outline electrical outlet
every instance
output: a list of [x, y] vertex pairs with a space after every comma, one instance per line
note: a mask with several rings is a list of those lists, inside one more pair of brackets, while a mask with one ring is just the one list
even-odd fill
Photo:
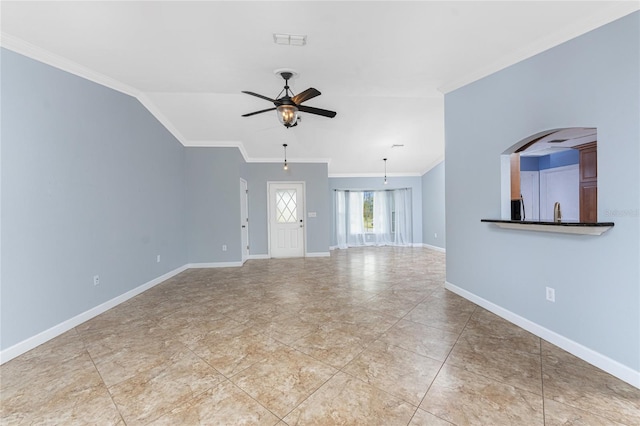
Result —
[[225, 244], [223, 245], [222, 246], [222, 251], [227, 251], [227, 245]]
[[555, 289], [550, 287], [546, 287], [546, 299], [551, 302], [555, 302]]
[[94, 287], [95, 286], [99, 285], [99, 275], [94, 275], [93, 280]]
[[438, 235], [437, 237], [437, 233], [434, 233], [434, 238], [437, 239]]
[[160, 263], [161, 261], [161, 257], [158, 253], [156, 260], [157, 263]]

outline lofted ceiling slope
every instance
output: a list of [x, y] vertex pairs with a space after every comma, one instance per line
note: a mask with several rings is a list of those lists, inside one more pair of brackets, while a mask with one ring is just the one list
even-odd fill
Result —
[[[444, 98], [443, 94], [638, 9], [638, 1], [281, 1], [71, 1], [21, 2], [1, 1], [2, 46], [138, 97], [186, 146], [239, 146], [248, 161], [280, 161], [283, 143], [288, 143], [288, 160], [293, 161], [327, 161], [331, 176], [381, 175], [385, 156], [389, 175], [421, 175], [444, 158]], [[300, 74], [290, 83], [295, 94], [313, 86], [323, 93], [305, 105], [337, 111], [333, 119], [303, 113], [301, 124], [286, 130], [271, 112], [245, 118], [240, 115], [273, 106], [267, 101], [240, 93], [245, 89], [274, 98], [282, 90], [283, 80], [273, 70], [290, 67]], [[307, 35], [307, 45], [300, 47], [274, 44], [273, 33]]]

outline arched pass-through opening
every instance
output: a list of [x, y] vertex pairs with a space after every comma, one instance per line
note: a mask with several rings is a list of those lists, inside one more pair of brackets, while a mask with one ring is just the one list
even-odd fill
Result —
[[597, 222], [597, 129], [592, 127], [574, 127], [546, 130], [535, 134], [521, 140], [503, 152], [501, 156], [501, 218], [505, 220], [533, 220], [547, 222], [574, 222], [593, 223]]

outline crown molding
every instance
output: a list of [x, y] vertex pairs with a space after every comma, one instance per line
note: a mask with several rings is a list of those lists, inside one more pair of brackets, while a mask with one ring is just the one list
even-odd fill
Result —
[[[328, 177], [331, 178], [384, 178], [384, 173], [338, 173], [334, 174], [329, 174]], [[408, 172], [410, 173], [386, 173], [387, 178], [396, 177], [419, 177], [423, 176], [419, 173]]]
[[186, 147], [216, 148], [220, 148], [233, 147], [238, 148], [245, 162], [249, 162], [249, 158], [245, 148], [241, 141], [223, 141], [201, 140], [192, 140], [190, 141], [186, 141], [182, 144]]
[[92, 70], [75, 62], [36, 46], [19, 38], [0, 32], [0, 46], [7, 49], [32, 59], [98, 84], [135, 98], [176, 138], [179, 142], [186, 146], [187, 140], [176, 127], [142, 91], [105, 75]]
[[46, 64], [58, 69], [62, 70], [133, 97], [139, 98], [141, 94], [140, 90], [105, 75], [92, 70], [75, 62], [36, 46], [28, 42], [0, 31], [0, 46], [35, 60]]
[[[224, 141], [202, 140], [197, 141], [187, 141], [184, 143], [185, 147], [214, 148], [234, 147], [239, 149], [246, 163], [280, 163], [284, 160], [280, 157], [276, 158], [253, 158], [249, 157], [243, 144], [241, 141]], [[329, 164], [332, 159], [322, 158], [299, 158], [291, 157], [286, 160], [291, 164], [296, 163], [324, 163]]]
[[570, 23], [559, 31], [549, 35], [525, 46], [510, 54], [503, 57], [489, 65], [466, 75], [459, 79], [446, 83], [437, 89], [445, 94], [471, 83], [552, 48], [595, 29], [628, 15], [640, 9], [640, 3], [636, 0], [612, 2], [611, 7], [604, 11], [599, 12], [596, 16], [592, 16], [579, 22]]
[[[322, 163], [329, 164], [331, 161], [331, 159], [323, 158], [302, 158], [288, 157], [286, 161], [290, 164], [297, 163]], [[280, 158], [252, 158], [247, 160], [248, 163], [280, 163], [284, 160], [281, 156]]]
[[140, 93], [137, 97], [138, 101], [166, 128], [183, 146], [188, 146], [188, 141], [177, 128], [161, 111], [154, 102], [150, 100], [146, 94]]
[[421, 175], [422, 176], [429, 172], [430, 171], [435, 167], [441, 163], [444, 162], [445, 158], [444, 155], [439, 157], [431, 163], [428, 166], [425, 170]]

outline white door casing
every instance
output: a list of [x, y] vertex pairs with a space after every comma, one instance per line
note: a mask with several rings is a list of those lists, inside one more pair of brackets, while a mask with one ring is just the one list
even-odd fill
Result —
[[248, 259], [249, 255], [248, 222], [248, 188], [247, 183], [244, 179], [240, 179], [240, 188], [241, 210], [241, 242], [242, 264]]
[[305, 233], [304, 222], [304, 182], [268, 182], [269, 216], [269, 255], [273, 258], [296, 257], [304, 257], [305, 253], [304, 244]]

